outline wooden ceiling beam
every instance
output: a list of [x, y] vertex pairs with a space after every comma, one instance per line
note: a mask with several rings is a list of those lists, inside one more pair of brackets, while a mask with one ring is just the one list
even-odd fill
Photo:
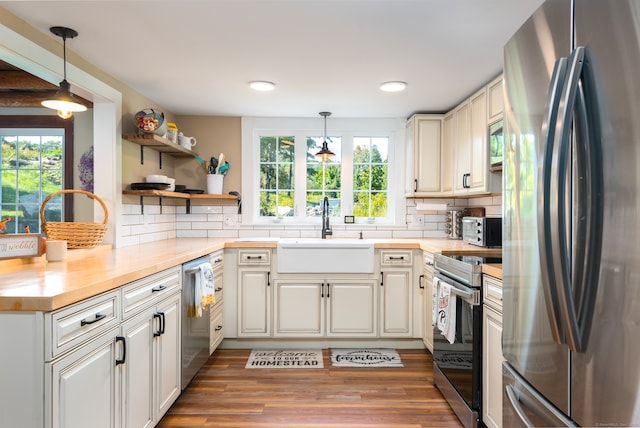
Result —
[[[26, 92], [10, 92], [0, 91], [0, 107], [42, 107], [41, 102], [46, 98], [56, 92], [54, 91]], [[92, 108], [94, 104], [78, 96], [79, 101], [88, 108]]]
[[10, 70], [8, 71], [0, 71], [0, 90], [57, 90], [58, 86], [50, 83], [28, 73], [21, 71], [14, 71]]

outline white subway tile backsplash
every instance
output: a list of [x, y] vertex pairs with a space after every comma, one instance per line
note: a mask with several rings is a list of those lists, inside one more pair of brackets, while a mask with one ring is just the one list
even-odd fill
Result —
[[[320, 225], [290, 225], [278, 219], [269, 224], [249, 225], [242, 225], [242, 215], [237, 213], [238, 209], [236, 205], [215, 206], [199, 205], [191, 207], [191, 214], [186, 214], [186, 206], [162, 206], [162, 214], [159, 205], [145, 205], [143, 215], [139, 204], [125, 204], [122, 208], [122, 229], [119, 245], [124, 246], [178, 237], [223, 238], [279, 237], [286, 238], [316, 238], [321, 236]], [[333, 225], [334, 238], [358, 238], [361, 231], [365, 239], [402, 239], [445, 238], [446, 213], [438, 211], [423, 213], [416, 212], [416, 203], [444, 203], [451, 207], [473, 207], [484, 206], [487, 217], [501, 217], [502, 196], [496, 195], [463, 199], [406, 199], [404, 224], [395, 226], [375, 223], [348, 225]]]

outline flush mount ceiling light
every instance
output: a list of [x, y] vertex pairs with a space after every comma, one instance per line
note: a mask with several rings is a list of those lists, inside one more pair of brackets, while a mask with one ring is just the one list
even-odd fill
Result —
[[41, 104], [45, 107], [56, 110], [59, 117], [66, 119], [70, 118], [74, 112], [79, 112], [86, 111], [87, 107], [80, 102], [70, 91], [70, 85], [66, 79], [66, 39], [78, 36], [78, 33], [72, 29], [64, 27], [55, 26], [50, 28], [51, 33], [62, 38], [63, 44], [64, 79], [60, 83], [58, 91], [54, 94], [52, 98], [42, 101]]
[[324, 163], [331, 157], [335, 156], [335, 153], [331, 152], [328, 148], [327, 137], [326, 127], [326, 123], [327, 117], [331, 115], [331, 112], [320, 112], [319, 114], [324, 117], [324, 134], [322, 146], [321, 150], [315, 154], [315, 156], [321, 158], [323, 163]]
[[250, 88], [259, 91], [271, 91], [275, 89], [275, 85], [273, 82], [265, 81], [251, 81], [253, 82], [249, 82], [249, 84]]
[[384, 82], [380, 84], [380, 88], [382, 91], [389, 92], [400, 92], [406, 89], [407, 84], [406, 82], [398, 81], [387, 81], [389, 82]]

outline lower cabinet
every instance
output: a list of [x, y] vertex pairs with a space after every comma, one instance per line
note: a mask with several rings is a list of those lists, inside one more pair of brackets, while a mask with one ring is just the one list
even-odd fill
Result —
[[0, 330], [0, 343], [12, 343], [11, 352], [0, 352], [0, 384], [12, 386], [0, 400], [1, 425], [9, 427], [84, 428], [152, 427], [156, 425], [181, 392], [181, 316], [181, 270], [178, 265], [110, 291], [51, 312], [0, 312], [0, 324], [12, 327]]
[[411, 337], [413, 332], [412, 327], [412, 310], [413, 302], [411, 277], [413, 272], [411, 268], [405, 269], [394, 269], [385, 269], [381, 274], [380, 286], [381, 294], [381, 326], [380, 337]]
[[433, 354], [433, 279], [435, 271], [434, 268], [434, 258], [433, 254], [425, 251], [423, 254], [423, 270], [421, 276], [422, 302], [422, 339], [426, 348]]
[[238, 308], [237, 312], [238, 322], [238, 337], [267, 337], [271, 336], [271, 306], [270, 275], [269, 270], [261, 269], [240, 268], [238, 271], [237, 297], [238, 301]]
[[376, 307], [377, 303], [375, 289], [376, 285], [374, 280], [330, 280], [286, 279], [274, 281], [274, 337], [281, 337], [374, 337], [376, 333]]
[[180, 295], [176, 294], [124, 322], [122, 328], [122, 335], [126, 344], [126, 351], [123, 355], [122, 397], [121, 401], [122, 427], [152, 427], [158, 422], [181, 392], [180, 311], [181, 304]]
[[[117, 343], [118, 329], [116, 328], [79, 349], [52, 363], [45, 364], [45, 389], [50, 391], [50, 396], [45, 405], [50, 407], [45, 413], [45, 426], [55, 428], [83, 428], [89, 426], [100, 428], [109, 428], [121, 426], [117, 418], [120, 398], [119, 368], [115, 363], [121, 356]], [[6, 426], [31, 426], [25, 421], [21, 424]], [[5, 414], [3, 423], [8, 422]], [[37, 412], [37, 406], [30, 411]]]
[[499, 279], [484, 275], [483, 280], [484, 303], [483, 308], [483, 369], [482, 414], [483, 421], [488, 428], [502, 428], [502, 364], [504, 360], [502, 350], [502, 333], [503, 329], [502, 314], [502, 303], [499, 299], [501, 295], [502, 284]]

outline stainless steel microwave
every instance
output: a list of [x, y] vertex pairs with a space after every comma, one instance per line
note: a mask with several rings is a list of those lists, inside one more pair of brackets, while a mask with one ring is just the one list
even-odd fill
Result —
[[462, 220], [462, 238], [464, 242], [483, 247], [502, 247], [502, 218], [476, 217], [464, 217]]
[[489, 143], [490, 165], [490, 170], [495, 171], [502, 170], [504, 141], [503, 124], [503, 119], [489, 125]]

